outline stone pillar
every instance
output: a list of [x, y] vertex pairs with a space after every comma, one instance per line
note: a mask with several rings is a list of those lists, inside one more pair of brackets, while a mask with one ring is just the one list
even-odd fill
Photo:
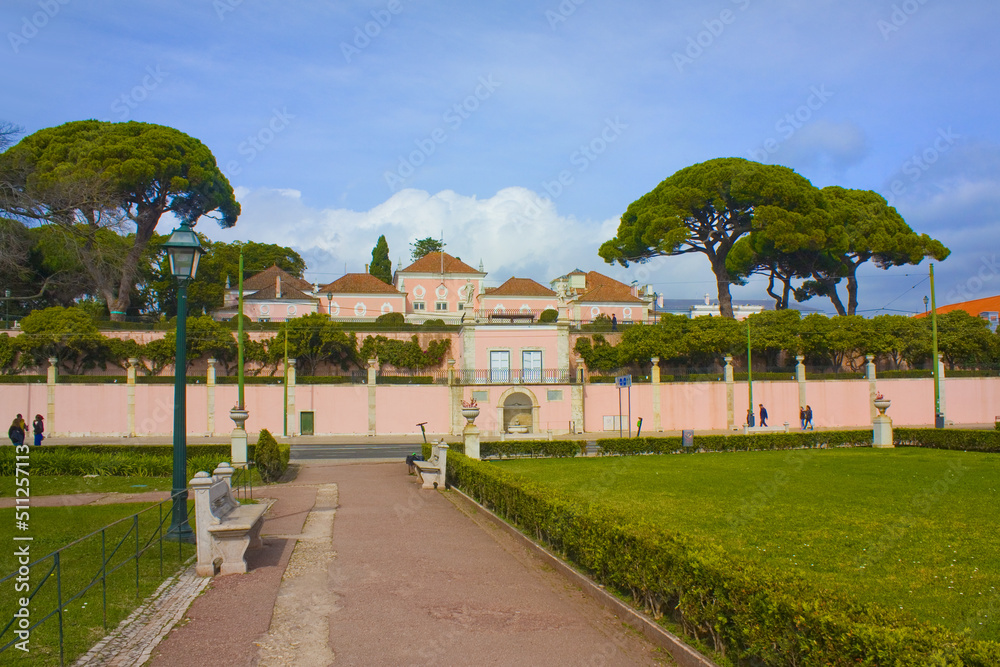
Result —
[[480, 430], [475, 425], [474, 420], [468, 420], [463, 430], [463, 434], [465, 446], [465, 455], [470, 458], [478, 460], [481, 458], [480, 453]]
[[47, 403], [46, 426], [50, 436], [56, 434], [55, 425], [55, 387], [57, 379], [57, 371], [58, 359], [55, 357], [48, 357], [49, 366], [47, 370]]
[[878, 412], [874, 404], [875, 397], [877, 393], [876, 380], [876, 370], [874, 362], [874, 355], [866, 355], [866, 377], [868, 381], [870, 414], [870, 419], [874, 422]]
[[207, 361], [207, 379], [206, 383], [207, 405], [207, 431], [209, 436], [214, 435], [215, 431], [215, 408], [216, 366], [217, 360], [210, 357]]
[[556, 369], [560, 378], [561, 383], [563, 377], [568, 378], [570, 366], [569, 359], [570, 350], [569, 343], [569, 334], [570, 326], [568, 321], [561, 321], [556, 324], [557, 331], [556, 350]]
[[945, 378], [945, 365], [943, 359], [943, 354], [939, 352], [938, 359], [939, 383], [939, 405], [940, 413], [942, 416], [946, 415], [945, 398], [946, 395], [944, 382]]
[[127, 379], [127, 433], [128, 437], [136, 437], [135, 420], [135, 391], [137, 367], [139, 361], [137, 357], [128, 358]]
[[378, 360], [375, 357], [368, 359], [367, 373], [368, 375], [368, 435], [372, 436], [376, 435], [376, 393], [377, 371]]
[[248, 441], [247, 434], [245, 430], [245, 423], [249, 416], [249, 411], [235, 407], [230, 410], [230, 418], [237, 424], [231, 433], [231, 453], [232, 463], [236, 465], [247, 463], [247, 447]]
[[297, 419], [295, 394], [296, 386], [296, 371], [297, 359], [291, 358], [287, 360], [289, 364], [288, 375], [288, 383], [287, 387], [288, 393], [288, 404], [287, 409], [290, 422], [288, 432], [289, 437], [297, 434]]
[[585, 432], [585, 424], [584, 420], [585, 416], [584, 408], [585, 378], [585, 366], [583, 358], [576, 358], [576, 362], [577, 382], [570, 385], [571, 399], [571, 419], [573, 423], [574, 432], [579, 433]]
[[888, 407], [888, 401], [886, 401], [886, 405], [878, 410], [879, 414], [873, 418], [873, 447], [878, 448], [894, 448], [892, 421], [884, 412]]
[[662, 431], [661, 420], [661, 406], [662, 408], [660, 378], [659, 357], [651, 357], [651, 380], [653, 408], [653, 429], [656, 433]]
[[724, 379], [726, 386], [727, 414], [727, 429], [731, 430], [735, 428], [735, 395], [734, 372], [732, 364], [733, 356], [725, 356]]
[[[805, 407], [807, 403], [806, 388], [806, 371], [804, 363], [804, 355], [796, 355], [796, 379], [798, 387], [798, 394], [799, 408], [801, 409]], [[801, 429], [801, 418], [799, 425]]]

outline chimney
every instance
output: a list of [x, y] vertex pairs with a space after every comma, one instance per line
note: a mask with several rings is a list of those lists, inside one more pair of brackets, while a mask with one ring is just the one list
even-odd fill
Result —
[[369, 265], [367, 262], [365, 265], [365, 273], [369, 273]]
[[280, 274], [276, 276], [276, 298], [280, 299], [281, 297], [281, 279]]

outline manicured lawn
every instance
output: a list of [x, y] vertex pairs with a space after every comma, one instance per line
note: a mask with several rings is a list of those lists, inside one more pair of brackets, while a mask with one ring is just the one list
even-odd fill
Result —
[[660, 524], [664, 529], [699, 536], [722, 545], [737, 558], [747, 558], [801, 575], [819, 586], [843, 591], [861, 600], [907, 611], [917, 618], [958, 631], [968, 628], [974, 638], [1000, 640], [1000, 531], [996, 528], [1000, 504], [1000, 459], [997, 455], [904, 448], [887, 450], [849, 449], [503, 461], [492, 464], [555, 488], [585, 503], [596, 503]]
[[[171, 479], [167, 477], [90, 477], [62, 475], [58, 476], [31, 476], [31, 496], [75, 494], [84, 493], [138, 493], [150, 491], [169, 491], [171, 487]], [[0, 477], [0, 497], [12, 497], [14, 488], [14, 477]]]
[[[109, 570], [120, 565], [117, 571], [107, 574], [107, 626], [110, 631], [143, 599], [156, 589], [165, 578], [178, 570], [181, 562], [193, 554], [194, 546], [170, 542], [163, 542], [161, 573], [161, 552], [157, 543], [139, 558], [138, 571], [134, 559], [137, 547], [133, 523], [130, 519], [105, 531], [104, 552]], [[23, 532], [15, 530], [14, 509], [0, 509], [0, 534], [7, 535], [5, 547], [0, 553], [0, 578], [17, 569], [16, 548], [29, 543], [32, 563], [91, 532], [149, 506], [145, 504], [120, 504], [116, 505], [69, 507], [36, 507], [30, 509], [29, 531]], [[63, 605], [66, 663], [70, 664], [104, 635], [101, 572], [102, 540], [100, 534], [61, 552], [59, 575]], [[12, 648], [0, 654], [0, 664], [59, 665], [58, 617], [54, 615], [32, 631], [29, 654]], [[56, 572], [49, 574], [54, 558], [47, 558], [30, 569], [31, 591], [44, 582], [31, 604], [31, 622], [36, 622], [58, 608]], [[15, 578], [0, 582], [0, 630], [10, 620], [17, 598], [26, 594], [15, 590]], [[138, 524], [138, 545], [141, 550], [154, 534], [160, 521], [159, 511], [155, 508], [139, 516]], [[10, 538], [13, 534], [31, 536], [32, 542], [14, 542]], [[70, 600], [95, 579], [98, 583], [80, 598]], [[0, 647], [13, 638], [9, 631], [0, 637]], [[169, 526], [169, 504], [164, 504], [164, 514], [167, 518], [164, 529]]]

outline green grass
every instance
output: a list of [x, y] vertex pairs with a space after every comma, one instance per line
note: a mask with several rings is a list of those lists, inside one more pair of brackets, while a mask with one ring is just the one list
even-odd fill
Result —
[[[110, 631], [167, 577], [177, 571], [181, 562], [193, 554], [194, 545], [181, 545], [180, 554], [177, 543], [163, 542], [162, 574], [159, 548], [156, 544], [139, 558], [138, 587], [135, 561], [127, 558], [136, 554], [136, 541], [130, 520], [106, 530], [106, 552], [110, 569], [121, 564], [120, 570], [107, 575], [107, 626]], [[60, 572], [63, 606], [66, 663], [70, 664], [104, 635], [101, 582], [78, 599], [70, 600], [99, 574], [102, 558], [102, 542], [99, 534], [60, 552]], [[30, 529], [18, 535], [31, 535], [30, 554], [33, 562], [91, 532], [149, 506], [145, 504], [120, 504], [100, 506], [57, 507], [35, 507], [30, 509]], [[11, 647], [0, 655], [0, 664], [59, 665], [58, 617], [54, 615], [32, 631], [28, 654]], [[30, 580], [32, 590], [45, 580], [31, 605], [31, 617], [33, 624], [57, 608], [55, 572], [45, 579], [55, 560], [49, 558], [31, 567]], [[8, 622], [16, 608], [15, 601], [25, 593], [15, 591], [15, 580], [9, 579], [0, 584], [0, 630]], [[139, 516], [139, 547], [144, 546], [156, 529], [160, 519], [159, 511], [155, 508]], [[0, 550], [0, 578], [18, 567], [13, 549], [25, 543], [8, 540], [4, 549]], [[1, 509], [0, 526], [14, 526], [14, 509]], [[0, 646], [13, 638], [9, 632], [0, 637]], [[169, 527], [169, 503], [162, 508]], [[117, 555], [110, 555], [124, 537]], [[5, 528], [3, 532], [8, 535], [15, 532]]]
[[967, 627], [974, 638], [1000, 640], [1000, 533], [996, 530], [1000, 461], [997, 455], [903, 448], [889, 450], [855, 449], [505, 461], [496, 464], [582, 501], [613, 508], [620, 513], [651, 520], [665, 529], [714, 541], [739, 559], [751, 559], [779, 570], [798, 574], [820, 587], [838, 590], [866, 602], [903, 610], [918, 618], [959, 632]]
[[[31, 496], [65, 495], [87, 493], [139, 493], [151, 491], [169, 491], [171, 487], [171, 478], [165, 477], [91, 477], [69, 476], [31, 476]], [[0, 477], [0, 497], [12, 497], [14, 489], [14, 477]]]

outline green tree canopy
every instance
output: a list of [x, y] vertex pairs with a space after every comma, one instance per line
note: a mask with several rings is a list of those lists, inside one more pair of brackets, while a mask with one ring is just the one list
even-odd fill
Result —
[[808, 180], [786, 167], [762, 164], [738, 158], [719, 158], [684, 168], [663, 181], [653, 190], [629, 205], [621, 220], [617, 236], [602, 245], [598, 254], [608, 263], [642, 262], [658, 256], [673, 256], [695, 252], [706, 254], [717, 280], [720, 311], [724, 317], [733, 318], [730, 284], [733, 279], [725, 263], [729, 253], [740, 236], [770, 224], [780, 224], [796, 230], [809, 225], [820, 211], [820, 193]]
[[389, 258], [389, 250], [387, 242], [384, 235], [381, 235], [372, 251], [372, 259], [369, 269], [369, 273], [387, 284], [392, 284], [392, 277], [391, 262]]
[[[29, 223], [59, 224], [79, 252], [96, 288], [110, 309], [113, 319], [124, 319], [143, 255], [161, 217], [167, 213], [193, 224], [203, 216], [214, 217], [222, 227], [233, 227], [241, 210], [229, 183], [218, 167], [211, 151], [198, 140], [170, 127], [137, 122], [117, 123], [86, 120], [37, 131], [0, 155], [0, 209], [11, 217]], [[134, 231], [133, 244], [123, 258], [101, 249], [99, 230]]]
[[106, 338], [99, 332], [94, 321], [84, 310], [77, 308], [50, 307], [27, 315], [21, 322], [22, 334], [15, 339], [15, 343], [21, 353], [22, 366], [46, 367], [48, 358], [55, 357], [59, 367], [72, 374], [79, 374], [86, 370], [106, 365], [109, 349]]
[[294, 318], [288, 321], [286, 329], [270, 341], [271, 346], [284, 344], [285, 331], [287, 331], [289, 358], [296, 358], [302, 375], [314, 375], [319, 364], [323, 362], [333, 365], [337, 365], [346, 370], [357, 358], [357, 341], [354, 333], [346, 334], [339, 323], [332, 322], [324, 313], [312, 313], [306, 316]]
[[411, 257], [413, 261], [417, 260], [432, 252], [442, 252], [445, 245], [442, 241], [429, 237], [421, 239], [418, 239], [411, 244]]
[[[813, 294], [828, 296], [839, 314], [855, 315], [858, 303], [857, 269], [863, 264], [871, 260], [881, 269], [908, 264], [917, 265], [927, 257], [943, 260], [951, 253], [942, 243], [924, 234], [918, 234], [909, 227], [899, 213], [880, 194], [866, 190], [851, 190], [831, 185], [822, 190], [824, 202], [834, 224], [843, 230], [845, 243], [830, 244], [824, 254], [827, 261], [813, 265], [812, 280], [804, 285], [802, 296], [806, 298]], [[846, 278], [848, 297], [846, 309], [837, 292], [837, 283]]]

